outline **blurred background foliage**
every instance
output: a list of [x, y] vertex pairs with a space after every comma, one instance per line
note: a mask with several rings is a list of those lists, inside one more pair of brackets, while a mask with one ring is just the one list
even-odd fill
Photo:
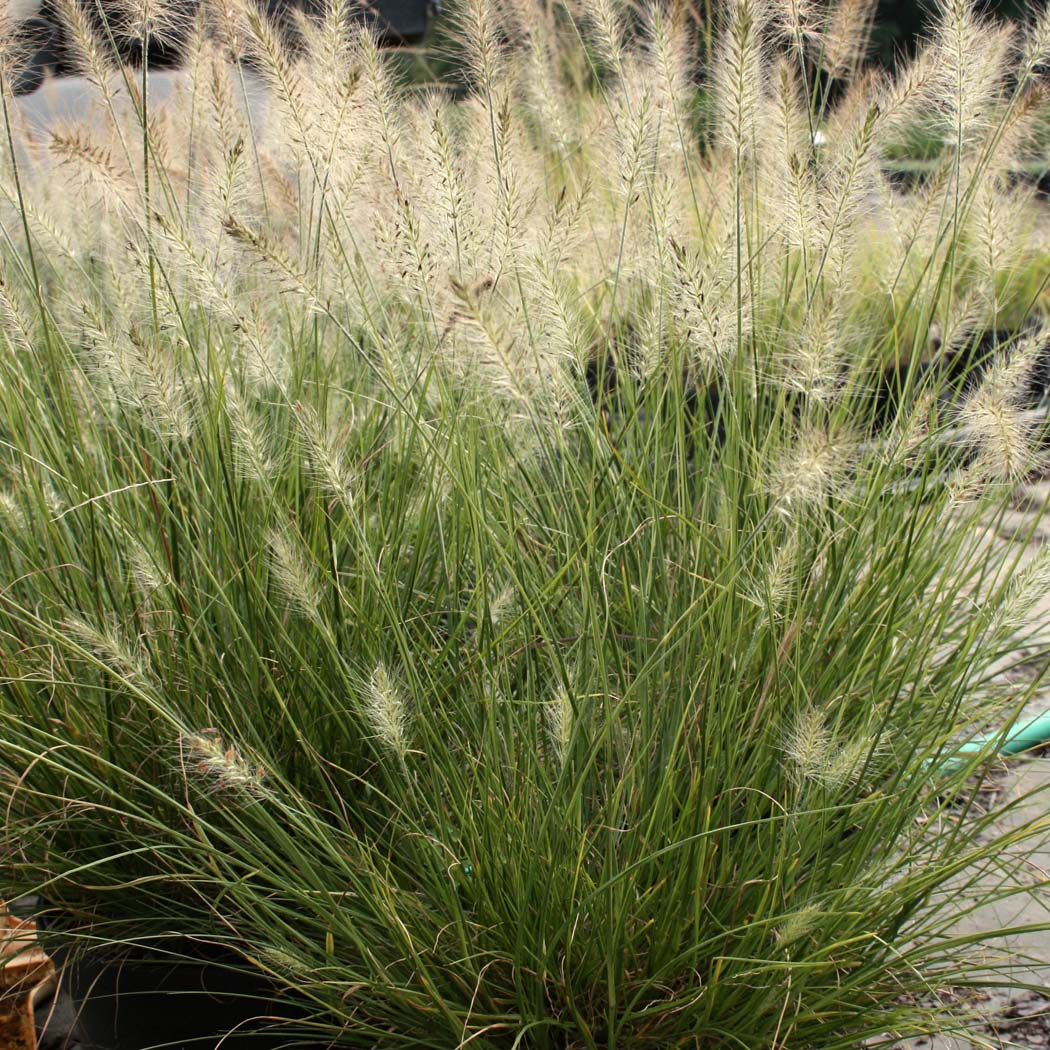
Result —
[[[872, 57], [885, 65], [892, 65], [898, 55], [911, 52], [930, 20], [930, 5], [909, 0], [881, 0], [877, 5], [872, 43]], [[993, 0], [985, 5], [985, 13], [994, 17], [1024, 19], [1028, 7], [1022, 0]]]

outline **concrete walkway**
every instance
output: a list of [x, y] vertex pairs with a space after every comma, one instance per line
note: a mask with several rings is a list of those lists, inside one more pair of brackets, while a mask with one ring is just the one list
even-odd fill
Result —
[[[14, 99], [17, 116], [31, 133], [38, 136], [61, 127], [97, 123], [107, 118], [106, 103], [98, 86], [86, 78], [77, 76], [50, 79], [34, 92]], [[240, 78], [234, 80], [236, 99], [246, 111], [253, 127], [259, 129], [264, 127], [269, 107], [269, 92], [262, 80], [248, 69], [242, 69]], [[147, 79], [151, 108], [160, 109], [176, 100], [183, 99], [191, 89], [191, 77], [183, 71], [159, 70], [149, 73]], [[130, 94], [120, 76], [115, 76], [111, 84], [115, 98], [115, 107], [122, 116], [132, 113]]]

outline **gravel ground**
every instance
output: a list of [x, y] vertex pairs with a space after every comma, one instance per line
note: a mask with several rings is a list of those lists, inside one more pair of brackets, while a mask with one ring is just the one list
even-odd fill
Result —
[[1050, 1048], [1050, 997], [1030, 993], [1010, 1000], [1006, 1007], [988, 1024], [987, 1033], [993, 1046], [1019, 1046], [1033, 1048]]

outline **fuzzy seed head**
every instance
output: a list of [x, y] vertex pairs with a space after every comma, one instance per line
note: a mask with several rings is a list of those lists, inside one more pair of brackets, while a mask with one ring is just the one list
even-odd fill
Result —
[[348, 510], [352, 508], [354, 479], [351, 471], [346, 465], [340, 444], [321, 420], [316, 411], [307, 405], [297, 404], [295, 413], [308, 471], [316, 477], [328, 495], [338, 501]]
[[118, 331], [86, 303], [83, 308], [83, 338], [87, 345], [86, 364], [101, 378], [108, 382], [118, 403], [140, 413], [143, 422], [163, 438], [186, 442], [196, 430], [189, 388], [181, 376], [174, 349], [131, 323], [124, 332]]
[[63, 633], [120, 677], [138, 689], [151, 690], [155, 688], [156, 682], [145, 651], [138, 642], [131, 642], [115, 623], [99, 625], [80, 617], [71, 617], [62, 624]]
[[26, 516], [19, 501], [12, 493], [5, 491], [0, 491], [0, 520], [9, 537], [16, 535], [24, 530], [26, 526]]
[[130, 580], [143, 598], [148, 600], [154, 593], [160, 590], [170, 582], [170, 578], [157, 569], [160, 562], [156, 555], [152, 552], [139, 540], [133, 540], [128, 553]]
[[613, 75], [618, 75], [623, 71], [624, 61], [624, 32], [623, 15], [617, 0], [590, 0], [586, 6], [588, 21], [589, 36], [596, 51], [607, 71]]
[[751, 579], [746, 592], [749, 601], [760, 608], [768, 609], [777, 620], [782, 620], [787, 605], [795, 589], [798, 576], [800, 552], [797, 532], [792, 534], [777, 546], [764, 574]]
[[177, 16], [175, 6], [166, 0], [112, 0], [115, 17], [112, 22], [130, 39], [144, 42], [149, 41], [171, 45], [179, 42], [177, 32], [181, 20]]
[[786, 947], [806, 937], [818, 927], [820, 918], [824, 914], [824, 910], [817, 905], [810, 904], [787, 915], [774, 931], [775, 939], [780, 946]]
[[1029, 26], [1024, 39], [1021, 67], [1018, 75], [1019, 81], [1023, 84], [1036, 75], [1040, 68], [1050, 62], [1050, 5], [1043, 4], [1035, 20]]
[[303, 542], [296, 534], [289, 530], [274, 530], [269, 536], [269, 547], [271, 554], [271, 572], [278, 589], [289, 605], [301, 615], [312, 620], [319, 620], [323, 601], [322, 592], [313, 569], [308, 563]]
[[877, 0], [838, 0], [821, 41], [823, 48], [822, 60], [828, 72], [834, 77], [846, 77], [854, 73], [863, 62], [873, 22]]
[[712, 371], [720, 371], [735, 352], [738, 344], [738, 321], [746, 327], [741, 336], [746, 338], [749, 318], [746, 308], [742, 316], [738, 313], [732, 286], [725, 278], [720, 266], [723, 259], [707, 260], [692, 255], [677, 246], [672, 255], [672, 277], [670, 289], [670, 304], [674, 319], [684, 339], [689, 355], [690, 372], [695, 376], [705, 380]]
[[805, 508], [818, 505], [842, 489], [848, 477], [854, 444], [844, 435], [812, 426], [804, 426], [798, 434], [794, 444], [782, 454], [771, 469], [767, 487], [774, 500], [777, 511], [788, 518]]
[[841, 391], [844, 380], [846, 337], [842, 320], [833, 308], [815, 308], [809, 312], [790, 354], [785, 359], [782, 380], [789, 389], [796, 390], [813, 403], [825, 405], [835, 400]]
[[570, 691], [563, 682], [559, 682], [553, 694], [544, 702], [543, 715], [551, 747], [551, 752], [559, 769], [564, 767], [569, 756], [576, 719], [574, 700]]
[[406, 761], [409, 751], [407, 738], [408, 720], [408, 707], [402, 687], [383, 664], [377, 664], [364, 692], [365, 713], [381, 745], [402, 764]]
[[798, 54], [793, 61], [803, 58], [811, 47], [819, 42], [821, 28], [826, 16], [820, 5], [812, 0], [776, 0], [772, 5], [772, 14], [774, 22], [789, 44]]
[[268, 485], [272, 483], [273, 475], [277, 472], [272, 456], [272, 444], [269, 432], [253, 406], [231, 385], [225, 390], [224, 398], [235, 462], [242, 477]]
[[257, 762], [250, 762], [241, 749], [225, 740], [218, 732], [208, 729], [200, 732], [183, 734], [179, 741], [182, 765], [188, 778], [192, 777], [207, 793], [220, 793], [225, 795], [258, 798], [266, 793], [264, 768]]
[[984, 24], [978, 18], [970, 0], [943, 0], [935, 33], [937, 83], [934, 96], [940, 104], [942, 133], [963, 152], [979, 145], [997, 120], [996, 110], [1003, 86], [1003, 72], [1006, 67], [1005, 58], [1011, 46], [1009, 30]]
[[788, 731], [783, 747], [790, 764], [789, 771], [792, 780], [800, 787], [807, 783], [819, 781], [830, 757], [831, 738], [823, 713], [813, 707], [807, 707], [796, 715]]
[[490, 589], [489, 602], [489, 618], [494, 629], [499, 627], [513, 611], [517, 603], [517, 590], [511, 582], [498, 590]]
[[978, 456], [973, 470], [993, 481], [1018, 481], [1033, 470], [1038, 461], [1033, 441], [1034, 435], [1033, 424], [1024, 417], [1013, 398], [992, 386], [982, 386], [965, 403], [960, 410], [960, 421], [969, 432], [968, 436], [976, 444]]
[[819, 775], [822, 784], [831, 791], [842, 790], [857, 783], [864, 765], [871, 755], [875, 745], [874, 739], [864, 734], [851, 736], [845, 743], [837, 741], [829, 753]]
[[1007, 638], [1032, 626], [1031, 622], [1037, 610], [1050, 591], [1050, 549], [1043, 547], [1024, 569], [1013, 576], [999, 604], [991, 609], [991, 627], [993, 635], [1002, 638]]
[[727, 26], [723, 34], [713, 74], [713, 83], [717, 105], [719, 136], [730, 154], [740, 160], [750, 153], [758, 139], [760, 108], [766, 74], [761, 36], [768, 12], [761, 0], [732, 0], [727, 5]]

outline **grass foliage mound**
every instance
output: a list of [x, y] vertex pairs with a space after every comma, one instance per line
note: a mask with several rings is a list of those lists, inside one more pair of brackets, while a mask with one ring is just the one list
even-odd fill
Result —
[[[307, 1045], [534, 1050], [852, 1048], [953, 1023], [927, 993], [972, 982], [976, 939], [952, 925], [987, 892], [1022, 892], [1043, 823], [1006, 823], [968, 802], [967, 783], [995, 749], [959, 749], [985, 728], [1009, 725], [1033, 686], [1001, 668], [1035, 653], [1031, 612], [1050, 584], [1050, 558], [1018, 568], [1018, 552], [988, 538], [1009, 488], [1045, 464], [1030, 391], [1050, 335], [1042, 314], [1048, 216], [1009, 172], [1043, 114], [1050, 13], [1023, 29], [981, 21], [967, 0], [943, 0], [929, 45], [894, 78], [866, 70], [858, 5], [733, 0], [706, 70], [693, 69], [690, 27], [678, 7], [461, 1], [451, 14], [463, 78], [453, 91], [408, 84], [338, 1], [291, 45], [249, 5], [219, 0], [201, 16], [174, 99], [155, 108], [146, 74], [111, 70], [76, 0], [62, 3], [99, 106], [91, 126], [31, 128], [6, 92], [0, 160], [0, 770], [6, 827], [0, 857], [6, 891], [35, 891], [80, 918], [86, 938], [141, 946], [172, 932], [222, 945], [285, 990]], [[882, 165], [915, 123], [934, 120], [947, 144], [930, 179], [903, 194]], [[121, 33], [163, 35], [169, 11], [129, 2]], [[964, 383], [965, 362], [1004, 327], [1018, 333]], [[0, 83], [9, 84], [19, 56], [0, 30]], [[241, 106], [246, 80], [267, 86], [266, 113]], [[698, 71], [713, 103], [696, 105]]]

